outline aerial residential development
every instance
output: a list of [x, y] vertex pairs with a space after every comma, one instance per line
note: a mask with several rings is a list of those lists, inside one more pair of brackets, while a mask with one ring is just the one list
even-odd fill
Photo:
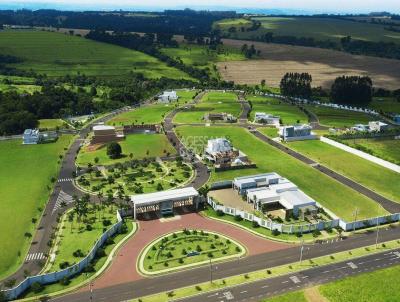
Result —
[[363, 3], [326, 1], [317, 5], [311, 1], [227, 3], [195, 0], [178, 4], [165, 0], [143, 4], [135, 0], [112, 3], [108, 1], [56, 2], [46, 0], [0, 3], [0, 302], [6, 301], [209, 302], [251, 301], [262, 302], [389, 302], [400, 300], [400, 5], [390, 1]]

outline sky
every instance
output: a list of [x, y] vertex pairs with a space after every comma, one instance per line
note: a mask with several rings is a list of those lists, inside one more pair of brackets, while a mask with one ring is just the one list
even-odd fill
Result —
[[374, 11], [386, 11], [394, 13], [400, 13], [400, 0], [245, 0], [149, 0], [119, 0], [117, 1], [103, 0], [8, 0], [0, 0], [0, 7], [20, 7], [55, 8], [66, 7], [80, 9], [80, 8], [103, 9], [127, 9], [125, 8], [150, 10], [153, 8], [158, 10], [169, 8], [185, 8], [183, 7], [196, 8], [213, 9], [217, 8], [266, 9], [294, 10], [298, 11], [344, 13], [364, 13]]

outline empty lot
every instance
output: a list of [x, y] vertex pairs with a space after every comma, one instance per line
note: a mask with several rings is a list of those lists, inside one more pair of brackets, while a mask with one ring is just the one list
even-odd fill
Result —
[[369, 75], [372, 79], [375, 86], [390, 89], [400, 89], [400, 60], [396, 60], [372, 57], [353, 55], [347, 53], [325, 49], [275, 44], [240, 40], [224, 39], [223, 42], [226, 45], [240, 48], [244, 43], [250, 44], [254, 44], [257, 50], [261, 50], [260, 58], [256, 60], [239, 61], [221, 62], [217, 64], [222, 77], [226, 80], [235, 82], [241, 84], [259, 84], [264, 78], [268, 86], [278, 87], [281, 79], [286, 72], [309, 72], [313, 77], [313, 86], [329, 87], [335, 78], [342, 75]]

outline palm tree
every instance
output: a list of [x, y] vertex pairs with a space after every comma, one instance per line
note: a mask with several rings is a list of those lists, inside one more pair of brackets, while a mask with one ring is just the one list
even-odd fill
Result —
[[101, 191], [100, 190], [97, 194], [98, 200], [99, 198], [100, 207], [103, 208], [103, 192]]
[[73, 223], [75, 214], [76, 213], [72, 211], [68, 213], [68, 217], [67, 217], [71, 227], [70, 230], [71, 234], [72, 233]]

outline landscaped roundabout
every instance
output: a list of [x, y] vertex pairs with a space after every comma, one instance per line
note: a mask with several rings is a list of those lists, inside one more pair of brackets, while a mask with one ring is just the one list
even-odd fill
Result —
[[184, 229], [183, 231], [171, 233], [163, 236], [150, 243], [142, 252], [138, 261], [138, 268], [140, 272], [147, 275], [151, 275], [168, 272], [209, 263], [215, 261], [223, 261], [232, 258], [243, 256], [246, 252], [246, 248], [239, 243], [223, 235], [212, 232], [200, 230], [190, 230]]

